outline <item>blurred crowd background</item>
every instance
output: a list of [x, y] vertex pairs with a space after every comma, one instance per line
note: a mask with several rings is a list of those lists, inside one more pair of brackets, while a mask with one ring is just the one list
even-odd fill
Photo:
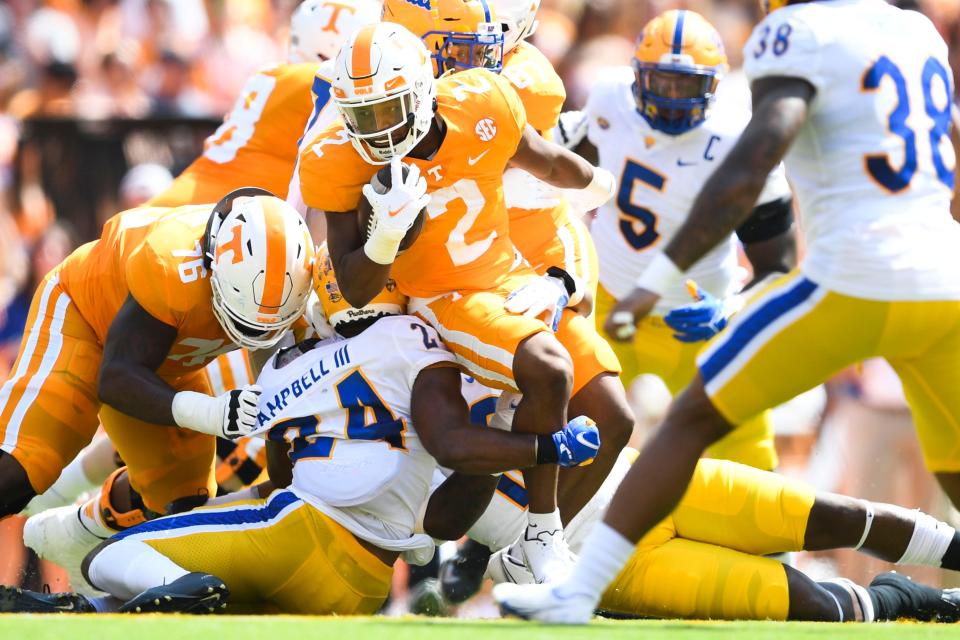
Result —
[[[0, 4], [0, 380], [5, 379], [17, 353], [35, 284], [77, 245], [97, 237], [104, 219], [157, 193], [200, 152], [204, 137], [212, 132], [239, 93], [245, 79], [259, 67], [285, 59], [289, 18], [298, 0], [6, 0]], [[924, 509], [947, 517], [946, 503], [922, 467], [912, 425], [896, 379], [883, 363], [871, 362], [851, 370], [779, 412], [781, 470], [805, 478], [823, 488]], [[723, 34], [732, 69], [728, 85], [736, 82], [742, 46], [761, 15], [757, 0], [543, 0], [533, 41], [549, 57], [566, 81], [569, 109], [581, 106], [599, 67], [628, 63], [642, 25], [661, 11], [680, 7], [702, 12]], [[960, 71], [960, 3], [956, 0], [895, 0], [898, 5], [927, 13], [951, 46], [952, 69]], [[18, 583], [25, 565], [38, 566], [15, 542], [19, 534], [17, 518], [0, 522], [0, 583]], [[848, 553], [812, 555], [799, 560], [806, 570], [840, 571], [857, 579], [883, 567]], [[655, 381], [644, 380], [633, 389], [644, 426], [654, 425], [667, 400]], [[29, 574], [57, 589], [59, 577], [50, 567]], [[916, 574], [928, 580], [950, 579], [929, 571]]]

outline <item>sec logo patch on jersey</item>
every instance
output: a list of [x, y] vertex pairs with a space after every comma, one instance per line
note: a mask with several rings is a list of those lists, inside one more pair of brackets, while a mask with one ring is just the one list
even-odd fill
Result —
[[491, 118], [483, 118], [476, 123], [475, 132], [479, 139], [484, 142], [488, 142], [494, 138], [497, 133], [497, 129], [495, 121]]

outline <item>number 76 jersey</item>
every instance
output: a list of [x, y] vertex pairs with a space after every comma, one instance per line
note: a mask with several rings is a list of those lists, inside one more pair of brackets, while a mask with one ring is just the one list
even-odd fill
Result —
[[808, 250], [801, 269], [808, 278], [839, 293], [874, 300], [960, 299], [960, 262], [956, 258], [960, 227], [950, 217], [949, 204], [953, 189], [955, 160], [949, 134], [953, 79], [946, 45], [929, 19], [917, 12], [898, 9], [881, 0], [840, 0], [791, 5], [771, 13], [753, 32], [744, 49], [744, 69], [751, 82], [770, 77], [802, 78], [816, 89], [807, 118], [785, 160], [788, 174], [798, 198]]

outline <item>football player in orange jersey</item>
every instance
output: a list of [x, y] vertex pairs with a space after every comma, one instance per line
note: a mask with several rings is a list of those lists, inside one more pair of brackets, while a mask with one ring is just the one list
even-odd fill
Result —
[[[411, 299], [410, 310], [434, 326], [469, 374], [491, 386], [523, 394], [514, 423], [515, 430], [543, 434], [554, 432], [567, 423], [567, 412], [589, 415], [600, 425], [604, 445], [593, 465], [566, 476], [562, 504], [566, 520], [573, 516], [599, 486], [631, 432], [633, 419], [617, 376], [620, 367], [609, 346], [595, 333], [587, 319], [565, 309], [575, 292], [571, 276], [559, 268], [542, 278], [516, 258], [503, 199], [502, 172], [511, 162], [558, 186], [587, 194], [597, 206], [610, 196], [611, 176], [543, 138], [529, 125], [520, 99], [506, 80], [483, 69], [471, 69], [435, 80], [430, 57], [422, 42], [401, 26], [385, 22], [363, 28], [348, 40], [336, 59], [332, 97], [344, 120], [329, 127], [300, 157], [300, 178], [306, 205], [326, 213], [329, 246], [344, 296], [355, 306], [363, 306], [391, 277]], [[558, 575], [568, 566], [556, 496], [557, 469], [546, 468], [527, 475], [531, 509], [523, 549], [539, 580]], [[355, 214], [363, 192], [372, 206], [372, 231], [364, 238]], [[392, 187], [378, 195], [368, 183], [380, 165], [391, 164]], [[428, 209], [418, 239], [400, 256], [398, 246], [424, 206]], [[402, 157], [408, 161], [409, 175], [401, 175]]]
[[[180, 174], [169, 188], [151, 200], [148, 205], [170, 207], [214, 202], [233, 189], [251, 185], [261, 187], [282, 198], [287, 198], [291, 178], [297, 158], [299, 139], [324, 108], [328, 100], [329, 86], [321, 63], [335, 56], [345, 38], [361, 26], [379, 20], [380, 4], [372, 0], [308, 0], [298, 6], [291, 19], [290, 45], [287, 63], [265, 68], [249, 78], [236, 102], [218, 129], [205, 141], [203, 153]], [[311, 101], [311, 89], [316, 99]]]
[[[21, 350], [12, 376], [0, 390], [0, 516], [16, 513], [36, 494], [43, 492], [92, 437], [100, 422], [130, 469], [126, 480], [108, 479], [98, 508], [73, 513], [71, 523], [49, 522], [51, 532], [67, 530], [78, 535], [55, 535], [63, 545], [76, 538], [90, 542], [144, 519], [144, 509], [161, 514], [172, 500], [214, 493], [214, 437], [241, 437], [254, 426], [259, 389], [252, 384], [213, 397], [202, 369], [218, 355], [238, 348], [261, 349], [272, 347], [303, 313], [309, 292], [314, 246], [302, 218], [286, 203], [256, 188], [234, 191], [212, 208], [204, 204], [171, 209], [145, 207], [124, 212], [109, 220], [100, 239], [84, 245], [48, 274], [34, 297]], [[55, 555], [56, 543], [39, 530], [35, 539]], [[69, 558], [55, 558], [70, 569]], [[140, 496], [135, 499], [127, 484]]]
[[[517, 3], [501, 0], [505, 14], [500, 16], [498, 3], [488, 0], [434, 0], [427, 6], [402, 0], [384, 0], [384, 19], [403, 25], [422, 39], [433, 57], [435, 77], [465, 69], [480, 67], [499, 73], [509, 81], [519, 96], [527, 114], [527, 123], [549, 139], [558, 121], [566, 95], [562, 80], [542, 53], [523, 39], [532, 33], [533, 16], [539, 3]], [[571, 206], [559, 191], [535, 178], [522, 169], [513, 166], [504, 174], [504, 196], [510, 217], [510, 234], [515, 246], [535, 270], [543, 276], [551, 265], [562, 266], [586, 293], [580, 308], [589, 313], [596, 290], [598, 270], [596, 252], [588, 230], [580, 219], [581, 211], [571, 211]]]

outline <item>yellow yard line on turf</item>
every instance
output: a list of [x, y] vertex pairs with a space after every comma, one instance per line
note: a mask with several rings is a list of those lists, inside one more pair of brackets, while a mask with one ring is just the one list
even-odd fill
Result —
[[212, 616], [200, 617], [152, 615], [146, 616], [63, 615], [55, 616], [23, 615], [0, 615], [0, 640], [193, 640], [211, 637], [227, 640], [303, 640], [310, 639], [353, 640], [550, 640], [593, 638], [605, 640], [812, 640], [878, 639], [903, 640], [960, 637], [960, 626], [917, 624], [846, 625], [825, 624], [760, 622], [598, 621], [585, 627], [550, 627], [511, 621], [438, 620], [413, 617], [397, 619], [276, 616]]

